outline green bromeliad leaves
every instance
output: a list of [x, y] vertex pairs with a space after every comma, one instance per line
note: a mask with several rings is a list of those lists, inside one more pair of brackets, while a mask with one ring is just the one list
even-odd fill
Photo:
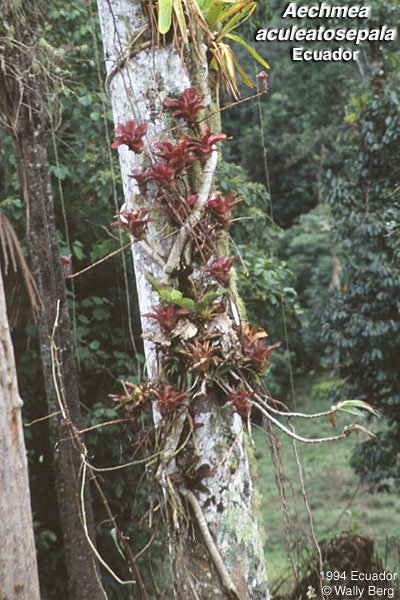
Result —
[[170, 29], [172, 21], [172, 0], [159, 0], [158, 5], [158, 27], [159, 31], [162, 35], [167, 34]]
[[183, 309], [196, 313], [200, 313], [219, 298], [228, 293], [228, 291], [224, 289], [210, 290], [205, 293], [200, 300], [196, 302], [192, 299], [184, 296], [180, 291], [168, 285], [164, 285], [150, 274], [148, 274], [147, 279], [151, 285], [153, 290], [160, 298], [164, 302], [176, 305]]
[[212, 57], [211, 64], [214, 69], [220, 72], [222, 80], [229, 94], [239, 95], [239, 90], [236, 80], [236, 71], [239, 73], [244, 83], [251, 88], [257, 88], [240, 64], [237, 57], [226, 40], [231, 40], [239, 44], [260, 64], [266, 69], [270, 68], [267, 62], [258, 53], [254, 48], [238, 35], [231, 32], [248, 20], [256, 9], [257, 2], [253, 0], [194, 0], [193, 4], [188, 3], [187, 0], [158, 0], [158, 30], [160, 34], [165, 35], [173, 28], [180, 34], [183, 43], [188, 43], [188, 19], [201, 22], [203, 28], [206, 32], [205, 39]]

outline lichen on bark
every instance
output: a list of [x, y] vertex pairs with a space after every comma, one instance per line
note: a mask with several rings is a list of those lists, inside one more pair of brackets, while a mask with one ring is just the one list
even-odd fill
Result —
[[[207, 465], [213, 473], [202, 481], [202, 491], [194, 490], [213, 544], [217, 550], [236, 591], [229, 590], [205, 537], [193, 506], [188, 500], [186, 483], [167, 483], [166, 464], [161, 479], [165, 487], [165, 506], [168, 516], [176, 597], [182, 600], [196, 599], [211, 600], [238, 598], [242, 600], [269, 599], [263, 552], [254, 511], [253, 490], [248, 461], [243, 442], [243, 422], [231, 407], [221, 407], [226, 401], [225, 393], [217, 388], [207, 377], [194, 370], [193, 379], [202, 381], [190, 401], [190, 408], [198, 426], [191, 442], [196, 449], [199, 465]], [[138, 2], [134, 3], [127, 0], [98, 0], [107, 70], [113, 77], [108, 81], [115, 124], [124, 123], [133, 118], [139, 123], [148, 123], [147, 150], [151, 150], [151, 144], [169, 134], [171, 119], [162, 104], [166, 96], [175, 96], [190, 87], [197, 87], [199, 95], [205, 94], [211, 115], [210, 126], [215, 133], [220, 127], [216, 103], [214, 83], [210, 83], [205, 49], [199, 39], [196, 47], [184, 48], [182, 61], [174, 46], [169, 45], [138, 49], [130, 61], [120, 62], [130, 41], [128, 31], [138, 32], [146, 23]], [[160, 282], [166, 274], [137, 243], [132, 243], [132, 249], [141, 315], [150, 313], [157, 300], [153, 293], [147, 277], [150, 272]], [[149, 378], [156, 381], [163, 378], [163, 367], [154, 341], [164, 335], [155, 319], [141, 318]], [[122, 146], [119, 150], [125, 201], [129, 203], [139, 192], [133, 180], [129, 176], [133, 168], [143, 167], [145, 154], [138, 156]], [[147, 241], [167, 261], [174, 239], [160, 235], [160, 220], [148, 227]], [[238, 338], [228, 318], [225, 322], [227, 338]], [[198, 191], [203, 175], [201, 170], [193, 183]], [[195, 267], [193, 273], [194, 283], [203, 270]], [[176, 447], [180, 437], [178, 428]], [[182, 370], [187, 369], [182, 361]]]

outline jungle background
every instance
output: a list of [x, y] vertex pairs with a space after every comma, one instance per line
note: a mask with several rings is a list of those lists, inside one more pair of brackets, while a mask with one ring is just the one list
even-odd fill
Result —
[[[273, 396], [292, 407], [318, 413], [341, 399], [358, 398], [379, 407], [381, 417], [363, 424], [378, 434], [375, 440], [362, 435], [334, 445], [317, 445], [300, 449], [306, 488], [317, 537], [321, 544], [346, 530], [371, 538], [386, 569], [399, 569], [400, 395], [400, 183], [399, 176], [400, 108], [399, 99], [400, 57], [397, 41], [383, 46], [363, 44], [360, 63], [292, 63], [288, 43], [259, 43], [256, 48], [271, 64], [268, 93], [259, 99], [242, 103], [222, 113], [222, 130], [231, 136], [218, 175], [221, 192], [236, 191], [244, 200], [237, 207], [233, 236], [244, 263], [237, 268], [239, 290], [246, 304], [250, 321], [259, 323], [268, 331], [270, 341], [282, 341], [282, 350], [274, 355], [267, 382]], [[128, 240], [110, 227], [122, 201], [117, 155], [110, 150], [114, 130], [104, 80], [101, 40], [94, 1], [54, 0], [46, 16], [41, 43], [47, 54], [49, 71], [56, 69], [58, 88], [45, 95], [49, 111], [48, 146], [56, 205], [58, 235], [63, 257], [71, 254], [74, 273], [107, 256]], [[80, 377], [80, 395], [87, 429], [117, 417], [110, 394], [120, 393], [120, 380], [140, 381], [144, 368], [130, 255], [120, 253], [69, 283], [69, 296]], [[21, 395], [25, 402], [24, 418], [41, 585], [45, 598], [64, 597], [66, 577], [53, 471], [47, 420], [31, 423], [47, 414], [36, 331], [32, 324], [12, 330]], [[254, 464], [258, 472], [259, 508], [265, 536], [265, 557], [272, 588], [284, 579], [288, 590], [292, 584], [288, 553], [298, 559], [298, 548], [311, 544], [304, 530], [308, 517], [302, 501], [297, 464], [289, 440], [281, 438], [282, 460], [297, 506], [293, 519], [297, 527], [294, 545], [288, 547], [274, 472], [265, 438], [254, 422]], [[102, 475], [102, 483], [113, 510], [128, 531], [135, 554], [148, 542], [150, 529], [144, 517], [153, 492], [143, 470], [136, 466], [129, 476], [119, 471]], [[11, 142], [4, 127], [0, 140], [0, 208], [10, 219], [24, 244], [25, 219]], [[117, 425], [92, 429], [85, 440], [100, 466], [131, 458], [135, 451], [135, 431]], [[161, 531], [139, 563], [157, 598], [168, 593], [165, 540]], [[102, 516], [101, 500], [94, 499], [99, 545], [114, 567], [123, 571], [111, 526]], [[241, 33], [251, 42], [256, 28], [279, 22], [284, 2], [260, 0], [258, 10]], [[371, 22], [397, 25], [400, 14], [397, 0], [374, 1]], [[333, 425], [311, 421], [301, 427], [305, 435], [329, 434]], [[130, 594], [105, 577], [110, 598], [128, 598]], [[258, 72], [250, 57], [237, 50], [248, 72]], [[251, 93], [243, 87], [242, 97]]]

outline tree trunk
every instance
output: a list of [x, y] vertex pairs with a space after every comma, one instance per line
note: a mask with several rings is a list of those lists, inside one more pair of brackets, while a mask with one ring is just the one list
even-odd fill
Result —
[[28, 471], [21, 416], [22, 401], [19, 395], [14, 356], [7, 316], [2, 275], [0, 268], [0, 458], [0, 593], [0, 600], [40, 600], [39, 585], [30, 498]]
[[[81, 465], [80, 452], [71, 435], [69, 420], [79, 429], [81, 422], [81, 415], [74, 347], [72, 342], [65, 283], [56, 236], [54, 206], [47, 154], [44, 121], [45, 109], [40, 71], [35, 60], [36, 15], [25, 15], [26, 23], [21, 23], [22, 13], [14, 13], [12, 5], [4, 5], [3, 12], [5, 27], [12, 23], [14, 36], [4, 37], [2, 50], [4, 54], [0, 76], [0, 109], [6, 121], [13, 140], [21, 191], [26, 206], [28, 251], [32, 270], [44, 306], [39, 314], [38, 327], [43, 376], [49, 414], [60, 409], [54, 382], [50, 340], [56, 316], [57, 302], [60, 303], [58, 324], [54, 339], [60, 362], [60, 384], [63, 388], [66, 401], [65, 416], [59, 415], [58, 425], [50, 425], [50, 439], [59, 452], [55, 456], [55, 474], [65, 548], [66, 565], [68, 574], [68, 596], [70, 600], [99, 600], [104, 598], [97, 563], [85, 535], [81, 518], [79, 473]], [[85, 509], [88, 531], [91, 539], [95, 541], [95, 534], [90, 493], [88, 486], [85, 492]]]
[[[77, 428], [81, 428], [81, 416], [74, 348], [71, 337], [71, 327], [67, 302], [64, 278], [56, 236], [53, 201], [42, 119], [43, 108], [36, 103], [39, 97], [36, 93], [34, 98], [28, 98], [29, 106], [35, 102], [31, 118], [23, 109], [19, 116], [19, 136], [14, 140], [20, 181], [22, 185], [28, 220], [27, 233], [29, 256], [33, 272], [44, 306], [39, 316], [38, 326], [43, 375], [49, 413], [59, 410], [53, 378], [50, 340], [56, 316], [57, 301], [60, 301], [60, 313], [54, 341], [61, 358], [61, 379], [67, 404], [67, 417]], [[52, 442], [58, 445], [59, 457], [56, 461], [56, 483], [60, 507], [68, 576], [68, 591], [70, 600], [89, 600], [104, 598], [96, 562], [83, 530], [79, 501], [80, 489], [79, 474], [81, 463], [79, 450], [70, 438], [70, 430], [60, 415], [57, 428], [52, 429]], [[91, 540], [95, 539], [93, 518], [89, 488], [87, 488], [85, 510]]]
[[[215, 390], [190, 400], [196, 420], [203, 425], [196, 431], [198, 459], [198, 465], [206, 465], [215, 471], [215, 475], [204, 480], [207, 491], [192, 490], [182, 485], [173, 487], [169, 478], [171, 473], [169, 461], [159, 473], [164, 489], [165, 505], [174, 507], [169, 512], [169, 532], [176, 599], [182, 600], [212, 600], [232, 598], [265, 600], [269, 598], [263, 553], [254, 506], [253, 489], [248, 460], [243, 439], [241, 418], [222, 407], [219, 395]], [[199, 54], [192, 48], [185, 48], [183, 62], [170, 44], [159, 48], [151, 43], [151, 32], [141, 37], [133, 47], [130, 43], [147, 24], [139, 0], [98, 0], [106, 65], [108, 74], [106, 84], [110, 94], [115, 124], [124, 124], [131, 119], [148, 125], [146, 149], [172, 127], [170, 118], [163, 106], [163, 100], [168, 96], [174, 96], [193, 85], [211, 101], [206, 54], [202, 45]], [[140, 243], [132, 243], [132, 250], [141, 314], [150, 313], [156, 300], [146, 276], [149, 272], [158, 280], [164, 279], [166, 274], [159, 265], [163, 262], [154, 258], [156, 251], [165, 263], [175, 240], [169, 236], [162, 236], [156, 225], [150, 228], [147, 240], [153, 250], [153, 259]], [[154, 340], [162, 335], [155, 319], [141, 318], [149, 378], [153, 380], [162, 379], [162, 367]], [[122, 146], [119, 150], [125, 199], [129, 207], [138, 208], [139, 192], [130, 175], [132, 169], [143, 165], [143, 154], [139, 157]], [[226, 316], [225, 325], [227, 337], [235, 337], [231, 320]], [[179, 431], [172, 445], [167, 443], [166, 455], [179, 444]], [[186, 368], [182, 362], [182, 372]]]

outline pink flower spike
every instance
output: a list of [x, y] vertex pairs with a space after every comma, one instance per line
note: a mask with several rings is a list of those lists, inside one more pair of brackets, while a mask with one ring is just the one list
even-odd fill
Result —
[[269, 74], [265, 71], [261, 71], [257, 76], [258, 79], [260, 83], [260, 85], [264, 93], [266, 93], [268, 90], [268, 80]]

